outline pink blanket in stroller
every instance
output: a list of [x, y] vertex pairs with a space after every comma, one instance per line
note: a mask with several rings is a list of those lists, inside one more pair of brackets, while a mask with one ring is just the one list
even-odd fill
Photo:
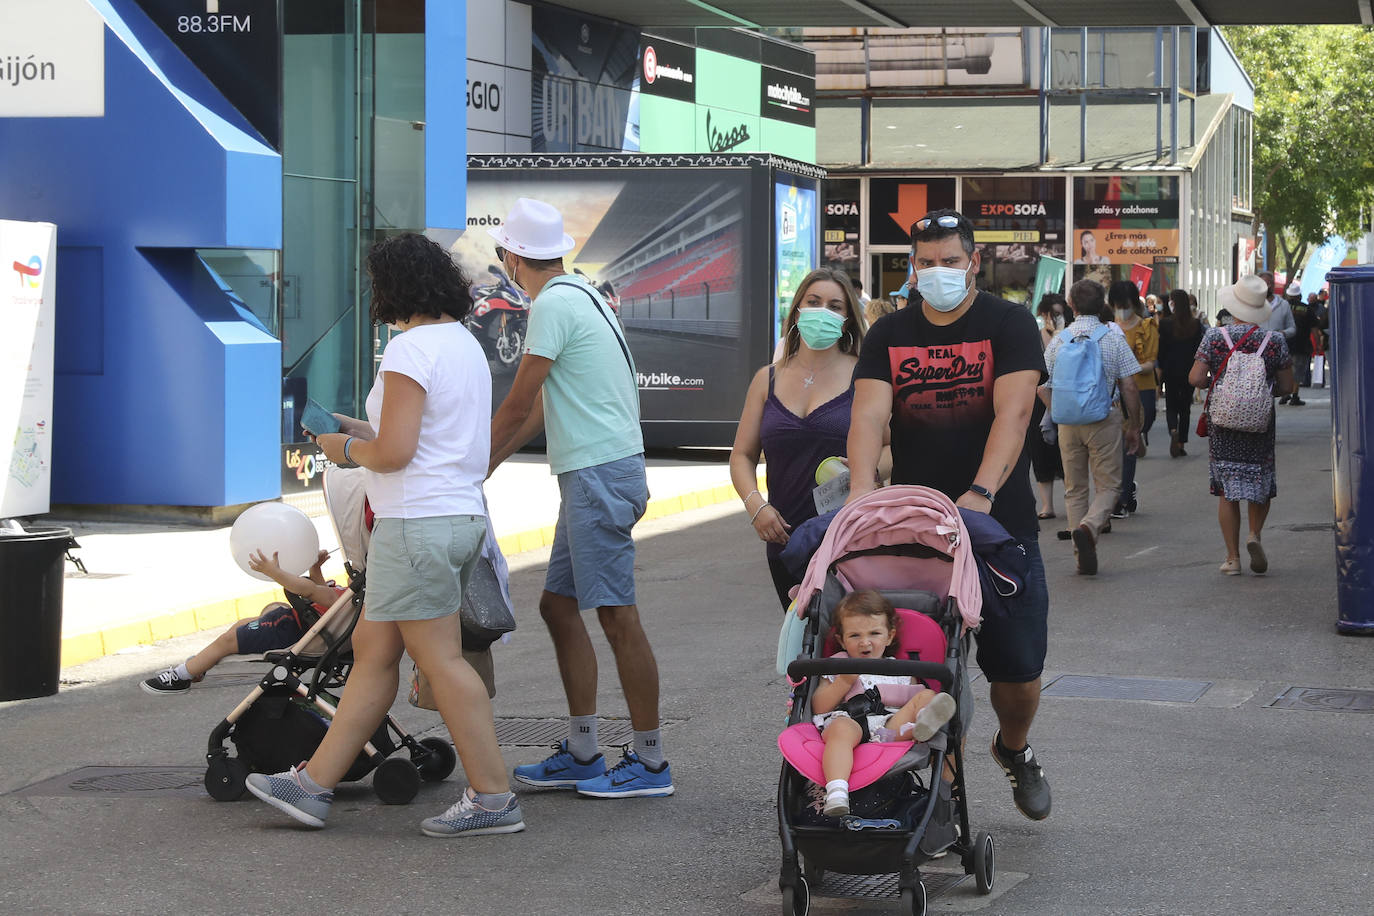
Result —
[[[811, 561], [796, 595], [795, 607], [799, 616], [804, 616], [814, 592], [822, 588], [831, 564], [848, 553], [878, 547], [918, 543], [950, 555], [953, 562], [947, 594], [956, 599], [967, 628], [977, 627], [981, 619], [982, 598], [977, 568], [968, 533], [957, 508], [942, 492], [922, 486], [895, 485], [874, 490], [841, 509], [835, 516]], [[873, 583], [851, 580], [845, 584], [852, 589], [871, 587], [902, 587], [904, 583]]]

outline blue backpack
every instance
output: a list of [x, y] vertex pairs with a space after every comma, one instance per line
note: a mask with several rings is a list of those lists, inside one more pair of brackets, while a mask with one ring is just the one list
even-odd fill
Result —
[[1051, 393], [1051, 419], [1057, 424], [1080, 425], [1098, 422], [1106, 418], [1111, 409], [1113, 383], [1106, 378], [1099, 342], [1109, 331], [1110, 325], [1104, 324], [1087, 335], [1074, 336], [1069, 329], [1063, 332], [1050, 383]]

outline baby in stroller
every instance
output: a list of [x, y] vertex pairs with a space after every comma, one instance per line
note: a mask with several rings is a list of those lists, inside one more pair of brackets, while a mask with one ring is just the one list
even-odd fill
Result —
[[[839, 817], [850, 813], [849, 780], [854, 764], [854, 750], [860, 743], [901, 740], [928, 741], [953, 715], [958, 705], [950, 694], [929, 689], [912, 677], [876, 674], [825, 674], [825, 683], [817, 687], [812, 698], [813, 721], [823, 738], [825, 747], [822, 764], [825, 781], [824, 815]], [[894, 605], [875, 590], [851, 592], [834, 609], [832, 639], [843, 648], [833, 658], [877, 658], [890, 655], [896, 644], [898, 621]]]

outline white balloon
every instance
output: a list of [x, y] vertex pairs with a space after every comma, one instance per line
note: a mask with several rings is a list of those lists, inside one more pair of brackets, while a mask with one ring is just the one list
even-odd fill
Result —
[[319, 549], [318, 532], [308, 516], [301, 510], [281, 502], [264, 502], [250, 508], [240, 515], [231, 529], [230, 548], [234, 559], [245, 572], [258, 579], [271, 581], [269, 577], [252, 569], [249, 564], [250, 555], [260, 550], [270, 560], [275, 552], [278, 556], [278, 563], [285, 572], [294, 575], [304, 575], [316, 561]]

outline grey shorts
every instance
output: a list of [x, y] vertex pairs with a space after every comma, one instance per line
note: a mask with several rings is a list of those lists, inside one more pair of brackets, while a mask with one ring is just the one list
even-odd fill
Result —
[[635, 548], [631, 530], [645, 512], [649, 495], [642, 453], [599, 465], [558, 474], [561, 503], [544, 589], [554, 594], [577, 598], [579, 609], [636, 604], [634, 574]]
[[486, 530], [483, 516], [456, 515], [408, 519], [376, 518], [368, 553], [364, 616], [369, 621], [402, 621], [435, 619], [458, 611], [480, 554]]

